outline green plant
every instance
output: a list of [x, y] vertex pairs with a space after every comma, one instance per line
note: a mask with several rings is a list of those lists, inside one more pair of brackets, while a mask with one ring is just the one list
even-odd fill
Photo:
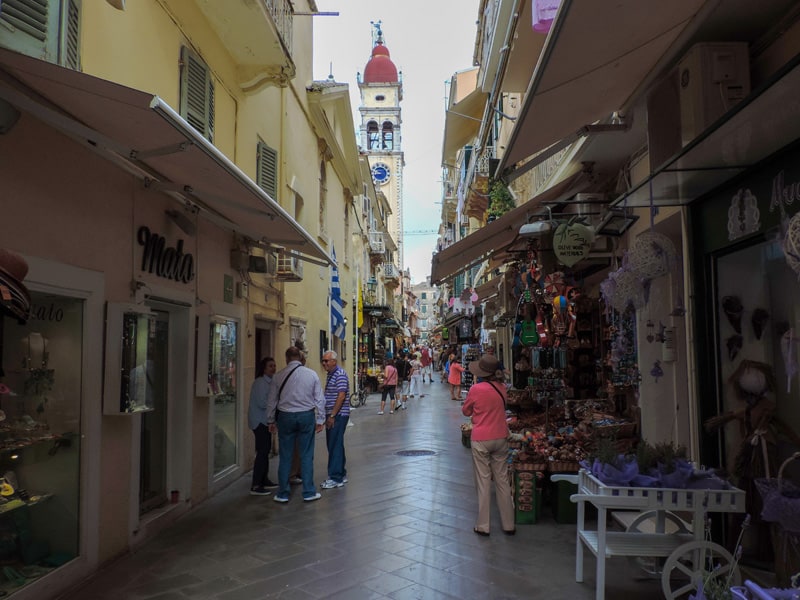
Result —
[[489, 190], [489, 199], [488, 212], [489, 216], [498, 217], [512, 209], [516, 206], [512, 195], [505, 183], [500, 180], [493, 180], [490, 185]]
[[598, 440], [596, 448], [596, 457], [599, 462], [611, 465], [616, 465], [619, 459], [620, 454], [617, 449], [615, 437], [603, 437]]
[[655, 462], [652, 466], [657, 466], [660, 462], [664, 467], [664, 473], [674, 472], [676, 459], [687, 459], [687, 448], [681, 445], [677, 445], [671, 442], [660, 442], [653, 446], [655, 458]]

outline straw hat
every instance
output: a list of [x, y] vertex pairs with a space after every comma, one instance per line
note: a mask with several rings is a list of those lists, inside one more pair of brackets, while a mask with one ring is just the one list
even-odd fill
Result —
[[499, 360], [494, 356], [484, 354], [479, 360], [470, 362], [468, 368], [472, 374], [478, 377], [485, 377], [494, 376], [500, 367]]
[[31, 307], [31, 300], [27, 288], [21, 283], [28, 271], [28, 265], [23, 257], [9, 250], [0, 248], [0, 310], [22, 323], [27, 321]]

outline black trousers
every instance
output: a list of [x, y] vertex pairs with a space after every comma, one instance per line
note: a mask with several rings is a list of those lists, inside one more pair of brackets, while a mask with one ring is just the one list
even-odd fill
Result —
[[252, 476], [252, 487], [266, 486], [269, 479], [268, 475], [269, 465], [269, 455], [272, 443], [272, 435], [267, 426], [262, 423], [253, 431], [255, 438], [256, 457], [255, 458]]

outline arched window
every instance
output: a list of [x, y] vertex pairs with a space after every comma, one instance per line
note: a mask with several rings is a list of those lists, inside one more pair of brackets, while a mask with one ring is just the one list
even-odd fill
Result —
[[382, 149], [389, 150], [393, 150], [393, 125], [390, 121], [385, 121], [382, 126]]
[[368, 150], [381, 150], [380, 141], [380, 136], [377, 122], [373, 121], [369, 121], [367, 124], [367, 134]]

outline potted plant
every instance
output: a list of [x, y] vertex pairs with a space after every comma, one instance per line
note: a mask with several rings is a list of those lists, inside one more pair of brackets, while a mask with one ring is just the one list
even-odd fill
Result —
[[516, 206], [514, 199], [506, 184], [500, 180], [496, 179], [491, 182], [489, 189], [489, 200], [488, 211], [489, 221], [496, 219]]

